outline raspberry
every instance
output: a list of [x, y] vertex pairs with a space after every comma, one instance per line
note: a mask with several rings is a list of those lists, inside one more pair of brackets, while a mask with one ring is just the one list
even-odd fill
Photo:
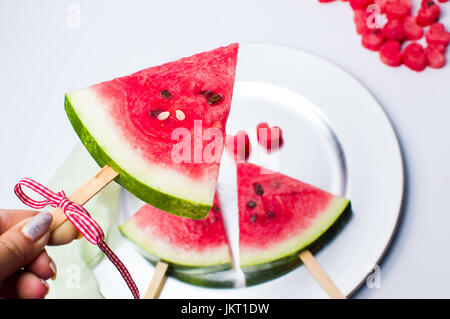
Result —
[[407, 3], [403, 3], [399, 1], [397, 2], [388, 2], [385, 7], [385, 12], [388, 19], [389, 20], [398, 19], [402, 19], [410, 15], [411, 11], [411, 5], [408, 6]]
[[439, 51], [440, 52], [445, 54], [446, 50], [446, 46], [441, 44], [429, 44], [428, 47], [431, 48], [432, 48]]
[[356, 26], [356, 30], [358, 34], [362, 35], [370, 32], [371, 30], [367, 25], [367, 20], [369, 16], [367, 12], [364, 10], [355, 10], [354, 13], [354, 22]]
[[386, 5], [388, 2], [388, 0], [375, 0], [374, 3], [380, 8], [380, 12], [383, 13], [385, 10]]
[[410, 9], [412, 8], [412, 4], [411, 0], [398, 0], [399, 3], [404, 6]]
[[426, 47], [425, 51], [427, 62], [428, 65], [433, 68], [441, 68], [445, 65], [446, 61], [444, 53], [439, 51], [439, 50], [432, 47]]
[[376, 29], [378, 30], [373, 30], [372, 32], [365, 34], [362, 37], [362, 46], [366, 48], [373, 51], [377, 51], [383, 43], [384, 41], [384, 37], [381, 31], [382, 30]]
[[268, 150], [276, 149], [280, 147], [282, 145], [283, 141], [282, 136], [282, 132], [280, 128], [276, 126], [270, 128], [268, 124], [264, 122], [257, 125], [257, 137], [259, 144]]
[[426, 40], [429, 45], [442, 45], [446, 46], [449, 44], [450, 38], [450, 33], [449, 33], [445, 30], [445, 26], [441, 23], [433, 23], [429, 28], [429, 29], [426, 34]]
[[423, 1], [417, 17], [417, 23], [423, 26], [427, 26], [430, 25], [438, 20], [440, 15], [440, 7], [434, 1], [430, 0], [426, 1]]
[[381, 61], [385, 64], [394, 67], [399, 66], [402, 64], [402, 60], [401, 45], [399, 41], [391, 40], [389, 40], [384, 43], [380, 48], [379, 52]]
[[406, 66], [415, 71], [419, 72], [424, 70], [426, 66], [427, 62], [426, 56], [423, 47], [419, 44], [415, 42], [410, 44], [404, 49], [403, 54], [403, 62]]
[[383, 28], [383, 34], [386, 39], [393, 40], [397, 40], [402, 41], [406, 36], [402, 20], [395, 19], [387, 22]]
[[363, 9], [364, 11], [367, 7], [367, 6], [373, 3], [373, 0], [350, 0], [350, 4], [353, 10]]
[[423, 37], [423, 29], [421, 26], [417, 24], [416, 19], [416, 18], [412, 16], [409, 16], [405, 18], [403, 23], [403, 27], [405, 31], [406, 37], [409, 40], [417, 40]]

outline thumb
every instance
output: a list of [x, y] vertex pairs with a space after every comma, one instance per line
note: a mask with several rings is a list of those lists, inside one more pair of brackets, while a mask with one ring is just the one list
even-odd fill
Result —
[[48, 231], [52, 220], [52, 215], [47, 212], [43, 212], [33, 217], [25, 220], [16, 225], [0, 236], [0, 280], [7, 278], [18, 270], [27, 265], [43, 250], [48, 241], [50, 235]]

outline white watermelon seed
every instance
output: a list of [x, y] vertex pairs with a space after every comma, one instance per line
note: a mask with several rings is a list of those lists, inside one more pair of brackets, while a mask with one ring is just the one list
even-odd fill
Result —
[[170, 112], [166, 111], [167, 112], [161, 112], [157, 117], [158, 119], [162, 121], [162, 120], [166, 120], [170, 115]]
[[184, 112], [183, 112], [180, 110], [176, 110], [176, 118], [181, 121], [185, 119], [185, 115]]

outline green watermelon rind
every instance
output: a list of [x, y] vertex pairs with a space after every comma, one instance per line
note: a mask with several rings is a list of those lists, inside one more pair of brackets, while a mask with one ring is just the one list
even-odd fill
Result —
[[[138, 250], [145, 258], [151, 262], [155, 262], [159, 260], [163, 261], [169, 264], [177, 270], [184, 273], [196, 274], [200, 274], [214, 272], [224, 270], [231, 268], [231, 255], [226, 259], [218, 257], [215, 262], [210, 262], [212, 253], [209, 251], [204, 254], [203, 262], [192, 263], [192, 258], [189, 256], [184, 257], [181, 251], [172, 256], [167, 251], [163, 252], [167, 255], [162, 258], [155, 256], [161, 256], [162, 252], [157, 252], [152, 246], [156, 243], [148, 241], [145, 235], [140, 235], [142, 232], [130, 219], [118, 227], [123, 236], [133, 243]], [[201, 258], [202, 252], [197, 254]], [[217, 261], [221, 259], [223, 261]]]
[[[303, 264], [298, 256], [300, 250], [289, 255], [273, 261], [262, 264], [242, 268], [245, 276], [245, 283], [247, 287], [261, 284], [278, 278], [290, 272]], [[215, 288], [229, 288], [234, 287], [235, 281], [225, 280], [220, 276], [213, 276], [209, 273], [200, 274], [178, 271], [174, 269], [169, 271], [169, 274], [177, 279], [194, 285]], [[323, 234], [306, 248], [310, 250], [314, 253], [333, 239], [343, 228], [351, 216], [351, 208], [349, 204], [334, 223]]]
[[[180, 264], [163, 258], [159, 258], [142, 247], [142, 245], [128, 235], [131, 229], [127, 229], [126, 223], [119, 226], [120, 231], [128, 240], [134, 244], [134, 248], [150, 263], [155, 266], [158, 261], [162, 261], [169, 264], [168, 275], [183, 282], [201, 287], [214, 288], [230, 288], [234, 286], [234, 282], [229, 280], [215, 280], [218, 274], [232, 270], [231, 259], [226, 263], [198, 265], [197, 266]], [[135, 233], [135, 229], [133, 229], [131, 233]]]
[[173, 277], [179, 280], [187, 283], [193, 285], [209, 288], [233, 288], [236, 284], [235, 280], [224, 278], [226, 276], [222, 275], [233, 271], [231, 267], [227, 269], [219, 270], [215, 272], [200, 273], [194, 274], [187, 272], [182, 271], [178, 271], [177, 268], [169, 267], [168, 274]]
[[180, 198], [164, 193], [149, 186], [137, 180], [125, 170], [112, 160], [100, 145], [96, 141], [82, 122], [71, 102], [70, 98], [67, 93], [65, 96], [65, 110], [70, 121], [75, 131], [86, 148], [100, 167], [107, 165], [113, 168], [119, 175], [116, 179], [117, 184], [118, 183], [142, 200], [164, 211], [180, 216], [195, 219], [204, 219], [213, 205], [192, 202], [186, 199]]
[[260, 252], [255, 252], [251, 258], [242, 259], [244, 253], [240, 253], [241, 258], [240, 262], [240, 266], [244, 272], [251, 272], [273, 267], [274, 266], [270, 266], [271, 262], [275, 262], [283, 258], [288, 258], [293, 254], [295, 254], [311, 245], [328, 231], [343, 214], [350, 209], [350, 200], [340, 197], [336, 197], [321, 216], [314, 226], [310, 227], [307, 234], [303, 233], [295, 238], [291, 239], [287, 247], [270, 249], [266, 249], [264, 253]]

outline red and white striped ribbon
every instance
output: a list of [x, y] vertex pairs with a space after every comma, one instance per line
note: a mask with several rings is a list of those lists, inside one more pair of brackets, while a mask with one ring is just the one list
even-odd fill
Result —
[[[132, 293], [135, 299], [139, 299], [139, 291], [130, 274], [125, 266], [104, 241], [105, 237], [101, 227], [91, 217], [87, 210], [82, 206], [68, 200], [64, 192], [55, 193], [41, 184], [29, 178], [24, 178], [17, 183], [15, 187], [14, 192], [23, 203], [28, 206], [37, 209], [42, 209], [48, 205], [61, 208], [67, 218], [74, 226], [89, 242], [98, 246], [119, 271]], [[32, 190], [36, 193], [42, 196], [45, 200], [37, 201], [26, 195], [22, 188], [24, 186]]]

